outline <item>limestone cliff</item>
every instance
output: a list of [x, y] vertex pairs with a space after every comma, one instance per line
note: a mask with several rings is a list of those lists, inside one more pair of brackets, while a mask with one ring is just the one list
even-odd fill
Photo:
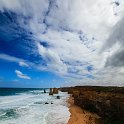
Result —
[[73, 95], [74, 99], [74, 103], [82, 108], [98, 114], [101, 117], [100, 124], [123, 124], [124, 122], [124, 88], [122, 87], [99, 87], [93, 86], [95, 87], [89, 86], [81, 86], [79, 87], [61, 88], [61, 91], [65, 91]]

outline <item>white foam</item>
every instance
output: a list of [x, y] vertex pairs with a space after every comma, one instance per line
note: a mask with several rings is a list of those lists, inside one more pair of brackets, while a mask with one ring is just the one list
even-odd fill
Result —
[[[1, 100], [2, 102], [0, 105], [0, 109], [16, 109], [16, 112], [19, 116], [16, 118], [6, 119], [0, 120], [0, 124], [11, 124], [9, 123], [16, 124], [66, 124], [69, 118], [70, 114], [68, 110], [67, 104], [66, 101], [69, 95], [66, 93], [59, 92], [60, 99], [56, 99], [56, 96], [58, 95], [50, 96], [47, 94], [49, 93], [45, 94], [36, 94], [38, 95], [30, 94], [21, 94], [17, 96], [11, 96], [0, 98], [0, 102]], [[50, 104], [45, 104], [45, 102], [47, 102]], [[51, 104], [52, 103], [54, 104]]]

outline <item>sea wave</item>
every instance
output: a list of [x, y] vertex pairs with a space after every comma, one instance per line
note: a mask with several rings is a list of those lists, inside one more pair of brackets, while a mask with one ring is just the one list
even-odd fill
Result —
[[49, 96], [48, 92], [44, 94], [43, 91], [39, 90], [37, 91], [33, 90], [35, 91], [30, 91], [22, 93], [18, 95], [16, 95], [0, 97], [0, 102], [1, 100], [0, 107], [0, 124], [11, 124], [9, 123], [16, 124], [55, 124], [66, 124], [69, 118], [70, 114], [68, 110], [67, 104], [66, 101], [69, 96], [67, 93], [65, 93], [59, 92], [60, 99], [56, 99], [57, 95]]

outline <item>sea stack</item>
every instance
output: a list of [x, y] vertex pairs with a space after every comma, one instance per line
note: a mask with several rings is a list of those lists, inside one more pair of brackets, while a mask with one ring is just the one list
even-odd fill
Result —
[[60, 99], [60, 96], [55, 97], [58, 99]]
[[44, 93], [46, 93], [46, 90], [44, 88]]
[[49, 95], [53, 95], [53, 89], [51, 87], [50, 90]]
[[58, 88], [53, 88], [53, 94], [58, 94]]

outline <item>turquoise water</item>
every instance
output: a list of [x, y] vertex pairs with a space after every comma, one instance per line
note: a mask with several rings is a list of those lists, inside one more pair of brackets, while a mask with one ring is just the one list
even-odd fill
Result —
[[30, 91], [39, 91], [44, 90], [44, 89], [48, 91], [48, 88], [0, 88], [0, 96], [6, 96], [15, 95], [19, 95], [21, 93], [30, 93]]
[[[67, 93], [65, 93], [59, 92], [60, 99], [56, 99], [56, 96], [58, 95], [50, 96], [49, 97], [48, 91], [49, 93], [49, 89], [46, 89], [47, 93], [44, 93], [44, 89], [28, 89], [8, 88], [7, 89], [3, 88], [5, 89], [0, 89], [0, 124], [11, 124], [9, 123], [16, 124], [66, 124], [69, 118], [70, 114], [68, 110], [67, 104], [66, 101], [69, 96]], [[47, 102], [49, 104], [44, 104]]]

